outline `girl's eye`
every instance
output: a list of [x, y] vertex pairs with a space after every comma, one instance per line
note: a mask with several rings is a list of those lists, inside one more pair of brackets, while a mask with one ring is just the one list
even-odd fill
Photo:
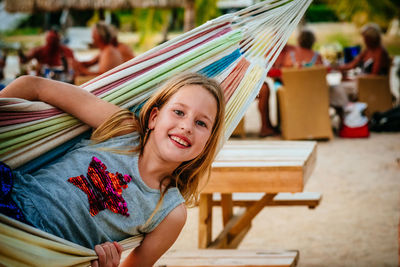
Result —
[[202, 127], [207, 127], [206, 123], [205, 123], [202, 121], [198, 121], [200, 120], [196, 121], [196, 124]]
[[179, 116], [183, 116], [184, 114], [184, 112], [180, 110], [174, 110], [174, 113], [178, 115]]

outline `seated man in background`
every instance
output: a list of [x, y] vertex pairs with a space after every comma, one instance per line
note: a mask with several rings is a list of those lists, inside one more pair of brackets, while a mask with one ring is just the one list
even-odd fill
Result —
[[[281, 69], [283, 65], [283, 61], [287, 53], [288, 53], [294, 49], [294, 46], [286, 44], [278, 56], [273, 66], [268, 73], [266, 81], [263, 84], [260, 90], [258, 97], [259, 99], [258, 104], [258, 108], [260, 113], [261, 119], [261, 127], [260, 131], [259, 136], [262, 137], [272, 136], [277, 134], [276, 128], [272, 126], [270, 119], [270, 115], [269, 110], [270, 109], [269, 100], [271, 91], [270, 87], [267, 82], [267, 79], [271, 79], [277, 83], [281, 83], [281, 73], [280, 69]], [[271, 89], [275, 90], [274, 88]]]
[[134, 54], [132, 50], [127, 44], [118, 41], [118, 31], [116, 27], [112, 25], [109, 25], [110, 29], [111, 27], [112, 38], [112, 42], [115, 47], [117, 47], [117, 48], [121, 54], [124, 62], [128, 61], [133, 58], [134, 58]]
[[[87, 76], [85, 75], [95, 76], [99, 75], [123, 63], [124, 61], [122, 56], [119, 50], [112, 44], [113, 38], [113, 34], [111, 31], [109, 26], [104, 22], [99, 22], [94, 25], [92, 32], [93, 44], [100, 50], [99, 55], [95, 57], [91, 60], [86, 62], [81, 62], [75, 61], [75, 69], [78, 75]], [[89, 70], [89, 67], [96, 64], [98, 65], [98, 69], [95, 71]]]

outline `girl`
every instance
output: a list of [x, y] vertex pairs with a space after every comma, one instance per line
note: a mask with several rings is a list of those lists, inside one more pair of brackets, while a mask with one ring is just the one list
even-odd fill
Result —
[[[24, 76], [16, 80], [0, 92], [0, 97], [16, 97], [31, 100], [41, 100], [70, 113], [95, 129], [90, 140], [83, 140], [60, 159], [32, 174], [14, 173], [14, 185], [10, 198], [0, 199], [2, 206], [10, 208], [2, 211], [27, 222], [38, 228], [87, 247], [94, 247], [100, 259], [93, 265], [117, 266], [120, 258], [121, 248], [114, 240], [118, 241], [134, 235], [144, 234], [144, 239], [139, 247], [133, 250], [121, 266], [152, 266], [157, 260], [176, 240], [186, 220], [186, 205], [193, 205], [198, 196], [199, 179], [206, 174], [212, 163], [223, 126], [224, 112], [224, 104], [222, 92], [217, 83], [197, 74], [185, 74], [169, 81], [149, 99], [142, 109], [138, 119], [129, 111], [104, 101], [76, 86], [36, 77]], [[0, 180], [4, 184], [6, 175]]]

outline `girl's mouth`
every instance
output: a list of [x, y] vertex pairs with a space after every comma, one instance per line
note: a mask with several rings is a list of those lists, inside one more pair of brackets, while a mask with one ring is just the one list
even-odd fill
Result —
[[170, 138], [172, 140], [179, 145], [185, 147], [190, 147], [191, 145], [189, 141], [184, 139], [186, 139], [186, 138], [175, 136], [177, 135], [171, 135]]

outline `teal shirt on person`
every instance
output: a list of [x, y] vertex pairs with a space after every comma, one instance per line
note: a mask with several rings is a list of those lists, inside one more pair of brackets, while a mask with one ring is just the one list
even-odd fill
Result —
[[[146, 226], [146, 222], [153, 212], [160, 197], [160, 191], [146, 185], [139, 174], [138, 163], [138, 155], [132, 153], [128, 154], [118, 153], [109, 149], [126, 150], [138, 145], [138, 133], [133, 133], [116, 137], [98, 144], [91, 144], [91, 140], [82, 140], [58, 160], [32, 174], [23, 174], [15, 171], [14, 184], [12, 198], [22, 211], [27, 221], [37, 228], [86, 247], [90, 248], [107, 241], [119, 241], [133, 236], [151, 232], [174, 208], [183, 203], [184, 199], [177, 188], [169, 188], [163, 200], [162, 206]], [[112, 181], [118, 175], [126, 185], [117, 190], [113, 189]], [[95, 183], [99, 180], [104, 182], [105, 188]], [[101, 207], [96, 212], [94, 206]], [[92, 203], [88, 203], [90, 194]]]

